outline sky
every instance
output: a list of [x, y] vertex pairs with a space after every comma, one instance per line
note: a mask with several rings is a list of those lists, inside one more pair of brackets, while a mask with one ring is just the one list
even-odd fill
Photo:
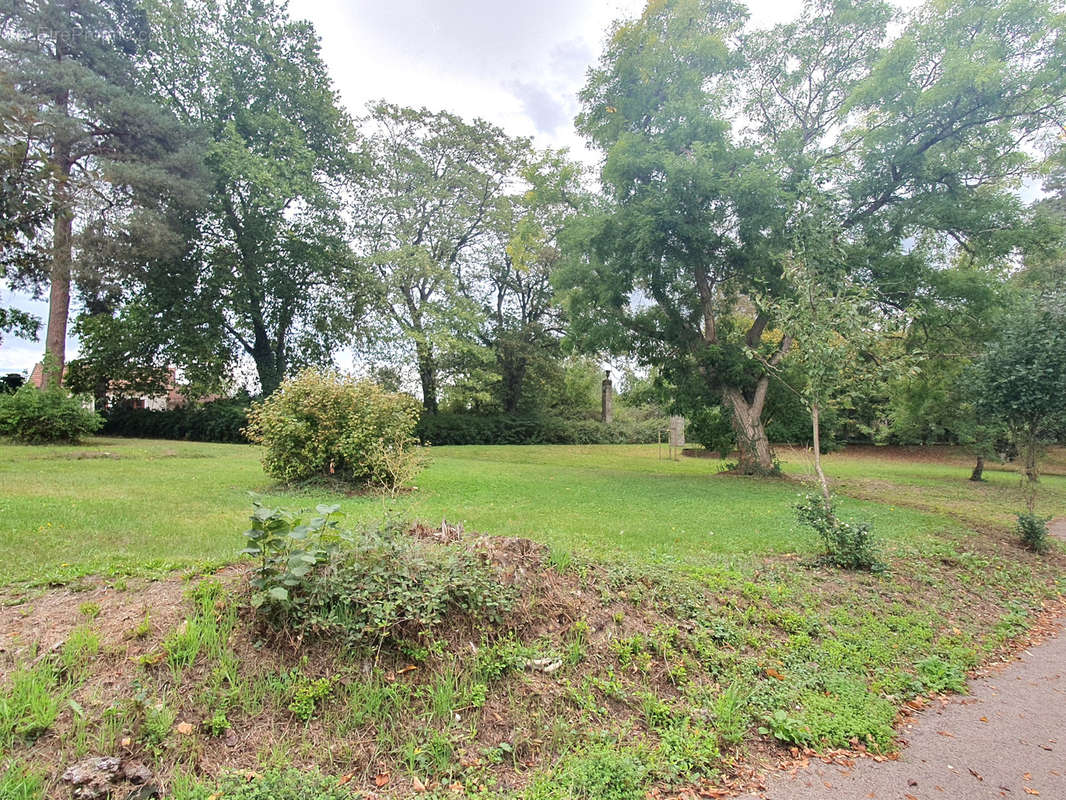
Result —
[[[311, 21], [322, 39], [322, 54], [344, 105], [355, 116], [362, 114], [368, 102], [384, 99], [396, 104], [450, 111], [467, 118], [482, 117], [514, 135], [532, 136], [539, 146], [568, 147], [574, 156], [589, 161], [593, 159], [572, 127], [578, 108], [577, 96], [589, 67], [597, 61], [612, 21], [638, 16], [645, 0], [369, 0], [290, 0], [290, 16]], [[44, 345], [10, 337], [0, 343], [0, 374], [31, 369]], [[752, 25], [761, 26], [789, 20], [800, 12], [802, 0], [755, 0], [749, 3]], [[48, 304], [4, 291], [0, 297], [2, 305], [15, 305], [45, 319]], [[68, 357], [77, 357], [77, 341], [68, 342]]]

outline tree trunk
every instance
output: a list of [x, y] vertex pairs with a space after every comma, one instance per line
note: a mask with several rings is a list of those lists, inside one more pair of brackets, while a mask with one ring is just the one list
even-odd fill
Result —
[[45, 352], [48, 357], [44, 363], [43, 386], [47, 388], [61, 385], [64, 371], [66, 343], [70, 303], [72, 263], [72, 239], [73, 215], [70, 184], [71, 160], [70, 145], [61, 139], [56, 139], [54, 163], [57, 173], [53, 190], [53, 199], [55, 212], [53, 226], [52, 261], [50, 272], [49, 311], [46, 333]]
[[769, 378], [765, 377], [759, 381], [753, 398], [750, 402], [738, 388], [728, 388], [723, 391], [723, 397], [733, 411], [733, 426], [737, 441], [739, 452], [738, 471], [743, 474], [768, 475], [774, 472], [774, 458], [762, 418]]
[[822, 493], [827, 509], [831, 508], [831, 497], [827, 479], [823, 470], [820, 449], [820, 409], [818, 404], [814, 403], [811, 407], [813, 447], [815, 469], [819, 480]]
[[255, 364], [260, 383], [261, 394], [265, 399], [275, 392], [280, 385], [284, 372], [284, 367], [270, 345], [270, 341], [265, 329], [258, 324], [253, 323], [254, 337], [251, 355]]
[[985, 464], [985, 459], [983, 455], [978, 455], [969, 481], [978, 482], [983, 481], [983, 472]]
[[416, 347], [419, 374], [423, 396], [423, 406], [426, 411], [435, 415], [439, 410], [437, 394], [437, 370], [432, 350], [429, 344], [422, 342], [417, 342]]
[[527, 365], [526, 359], [513, 352], [507, 352], [507, 345], [499, 358], [501, 373], [503, 409], [505, 413], [512, 414], [516, 413], [520, 407]]

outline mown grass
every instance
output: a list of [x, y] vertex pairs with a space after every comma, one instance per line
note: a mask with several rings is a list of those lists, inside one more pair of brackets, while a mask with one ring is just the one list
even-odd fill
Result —
[[[291, 631], [275, 642], [237, 608], [247, 600], [211, 577], [189, 587], [185, 620], [160, 629], [131, 591], [120, 639], [97, 639], [108, 612], [92, 601], [78, 603], [79, 624], [62, 650], [43, 661], [5, 657], [10, 676], [0, 681], [0, 746], [9, 746], [16, 761], [0, 763], [0, 796], [38, 798], [59, 786], [55, 767], [92, 752], [112, 752], [123, 739], [186, 800], [224, 795], [259, 800], [378, 790], [386, 797], [450, 795], [456, 782], [469, 797], [556, 800], [576, 797], [639, 800], [648, 790], [722, 778], [769, 741], [794, 746], [893, 748], [895, 714], [914, 696], [963, 688], [966, 672], [1020, 634], [1065, 588], [1061, 547], [1044, 559], [1019, 549], [1006, 532], [1023, 498], [1014, 473], [992, 468], [985, 484], [971, 484], [964, 454], [852, 449], [827, 458], [827, 469], [843, 493], [842, 515], [872, 521], [890, 564], [886, 574], [854, 574], [810, 566], [816, 542], [795, 523], [792, 509], [811, 472], [807, 454], [784, 450], [786, 480], [755, 480], [723, 474], [716, 459], [658, 460], [656, 447], [473, 447], [436, 449], [416, 491], [395, 499], [271, 487], [250, 447], [100, 439], [77, 448], [0, 447], [0, 582], [63, 580], [91, 572], [140, 572], [234, 561], [255, 490], [283, 508], [338, 501], [354, 524], [393, 513], [409, 519], [464, 521], [468, 530], [535, 539], [553, 548], [546, 562], [529, 561], [522, 611], [501, 626], [457, 618], [390, 651], [356, 652]], [[1066, 514], [1066, 476], [1048, 473], [1039, 488], [1038, 509], [1045, 515]], [[560, 662], [550, 675], [528, 669], [528, 660]], [[86, 668], [110, 674], [106, 690]], [[220, 778], [228, 767], [258, 775]]]
[[[593, 558], [699, 565], [708, 554], [748, 557], [776, 553], [810, 553], [814, 542], [795, 525], [792, 506], [804, 486], [794, 481], [762, 481], [719, 474], [723, 462], [711, 459], [658, 460], [656, 446], [520, 447], [435, 447], [430, 468], [418, 479], [419, 490], [389, 503], [396, 514], [436, 521], [442, 517], [494, 535], [524, 536]], [[262, 473], [256, 449], [247, 446], [98, 438], [77, 447], [0, 446], [0, 582], [59, 581], [90, 573], [138, 573], [182, 567], [212, 566], [231, 561], [239, 548], [249, 508], [248, 492], [263, 493], [268, 503], [294, 506], [338, 501], [347, 513], [369, 519], [382, 515], [386, 501], [374, 496], [347, 496], [324, 490], [280, 490]], [[846, 451], [827, 458], [828, 472], [840, 480], [842, 490], [869, 499], [843, 501], [842, 515], [870, 520], [884, 542], [914, 546], [934, 535], [961, 530], [957, 517], [1004, 526], [1022, 504], [1015, 474], [990, 469], [987, 484], [970, 484], [965, 462], [921, 461]], [[1066, 477], [1048, 474], [1042, 482], [1039, 509], [1047, 515], [1066, 515]], [[786, 472], [794, 477], [810, 473], [804, 453], [784, 451]]]

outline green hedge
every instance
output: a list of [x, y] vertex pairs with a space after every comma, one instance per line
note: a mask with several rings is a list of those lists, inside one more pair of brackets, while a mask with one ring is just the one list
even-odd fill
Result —
[[443, 445], [552, 444], [643, 444], [656, 442], [660, 431], [668, 426], [668, 420], [656, 418], [628, 421], [617, 421], [607, 424], [592, 420], [572, 420], [563, 418], [542, 416], [480, 415], [453, 413], [443, 413], [435, 415], [423, 415], [414, 433], [424, 444]]
[[200, 405], [194, 405], [166, 411], [120, 408], [110, 409], [105, 415], [103, 434], [118, 436], [229, 443], [248, 443], [242, 431], [246, 427], [250, 406], [248, 402], [232, 400], [221, 400]]

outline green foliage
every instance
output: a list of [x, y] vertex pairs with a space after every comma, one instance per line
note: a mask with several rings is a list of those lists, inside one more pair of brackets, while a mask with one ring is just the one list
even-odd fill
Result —
[[948, 661], [937, 655], [933, 655], [919, 661], [915, 665], [924, 692], [964, 692], [966, 688], [966, 675], [958, 664]]
[[810, 741], [810, 733], [804, 726], [801, 720], [782, 709], [778, 709], [764, 718], [764, 724], [758, 727], [758, 732], [763, 736], [769, 735], [785, 744], [792, 744], [803, 745]]
[[[743, 470], [766, 473], [773, 463], [764, 430], [763, 405], [771, 374], [814, 342], [808, 331], [783, 323], [771, 304], [796, 296], [786, 268], [823, 255], [835, 263], [844, 282], [869, 291], [872, 312], [862, 322], [866, 333], [885, 329], [872, 321], [881, 307], [893, 309], [879, 321], [922, 319], [927, 306], [955, 300], [935, 279], [945, 260], [959, 250], [998, 265], [1039, 238], [1015, 193], [1017, 175], [1040, 168], [1026, 143], [1054, 131], [1062, 118], [1066, 79], [1059, 64], [1057, 10], [1047, 4], [1022, 8], [1010, 2], [932, 4], [911, 10], [895, 24], [888, 3], [807, 3], [796, 20], [768, 28], [748, 28], [744, 6], [707, 0], [666, 0], [647, 5], [638, 18], [620, 21], [582, 91], [578, 128], [601, 152], [605, 201], [570, 225], [566, 237], [568, 257], [556, 283], [565, 290], [573, 337], [592, 349], [627, 353], [680, 386], [697, 383], [703, 406], [726, 400], [736, 420]], [[861, 358], [837, 362], [813, 360], [828, 370], [892, 362]]]
[[1042, 554], [1047, 553], [1051, 546], [1048, 527], [1049, 518], [1038, 516], [1031, 512], [1027, 512], [1018, 515], [1016, 529], [1023, 545], [1034, 552]]
[[34, 740], [48, 730], [55, 722], [63, 697], [56, 668], [46, 659], [34, 666], [20, 666], [10, 673], [0, 690], [0, 746], [7, 751], [16, 740]]
[[441, 413], [434, 415], [422, 415], [415, 432], [422, 442], [434, 445], [507, 444], [648, 444], [656, 442], [659, 434], [669, 424], [665, 418], [657, 417], [629, 421], [617, 420], [607, 424], [591, 420], [575, 420], [558, 417], [527, 417], [508, 415], [480, 415], [453, 413]]
[[0, 797], [4, 800], [45, 800], [45, 792], [46, 774], [31, 767], [16, 761], [9, 761], [0, 768]]
[[821, 562], [842, 569], [880, 571], [886, 567], [878, 556], [878, 549], [873, 539], [870, 524], [845, 522], [837, 518], [833, 505], [829, 504], [821, 496], [807, 495], [802, 503], [796, 506], [797, 516], [800, 522], [814, 530], [818, 535], [824, 549]]
[[655, 755], [656, 765], [659, 771], [672, 781], [694, 781], [713, 775], [721, 764], [721, 754], [719, 750], [719, 738], [715, 730], [709, 725], [696, 723], [687, 717], [676, 721], [671, 725], [660, 730], [660, 745]]
[[645, 795], [645, 784], [649, 771], [644, 759], [637, 753], [605, 745], [594, 745], [586, 751], [572, 756], [563, 763], [555, 780], [563, 782], [569, 789], [571, 797], [586, 800], [641, 800]]
[[26, 384], [12, 394], [0, 395], [0, 436], [7, 437], [19, 442], [30, 444], [66, 443], [75, 444], [101, 427], [102, 420], [96, 413], [86, 408], [81, 399], [71, 395], [63, 388], [38, 389], [31, 384]]
[[311, 719], [319, 705], [333, 693], [336, 677], [323, 677], [312, 679], [295, 670], [290, 680], [290, 701], [287, 708], [298, 719], [305, 722]]
[[686, 429], [686, 438], [696, 442], [706, 449], [717, 453], [723, 458], [732, 453], [736, 446], [731, 417], [727, 409], [720, 405], [702, 408], [690, 417]]
[[168, 349], [224, 372], [242, 357], [253, 360], [262, 393], [269, 396], [294, 367], [329, 363], [332, 350], [351, 333], [351, 314], [358, 311], [364, 289], [362, 277], [350, 269], [354, 261], [342, 201], [360, 164], [354, 154], [355, 126], [340, 104], [312, 24], [290, 18], [286, 3], [270, 0], [252, 5], [231, 6], [220, 0], [188, 0], [182, 3], [150, 2], [143, 9], [151, 35], [146, 80], [158, 102], [202, 132], [198, 154], [209, 175], [207, 202], [184, 217], [184, 236], [178, 254], [139, 272], [137, 298], [156, 318], [155, 336], [173, 338]]
[[1004, 424], [1023, 456], [1023, 468], [1030, 483], [1035, 482], [1039, 473], [1037, 461], [1040, 447], [1066, 426], [1066, 407], [1061, 399], [1066, 396], [1066, 315], [1062, 295], [1052, 294], [1044, 297], [1025, 297], [1008, 315], [998, 335], [975, 362], [967, 377], [979, 415]]
[[250, 440], [264, 446], [263, 465], [269, 475], [285, 482], [331, 479], [358, 486], [379, 485], [395, 488], [398, 478], [408, 477], [408, 470], [397, 470], [388, 455], [408, 451], [417, 446], [413, 434], [419, 413], [417, 401], [405, 394], [388, 392], [368, 381], [357, 381], [335, 373], [306, 370], [282, 384], [278, 391], [252, 408], [246, 433]]
[[102, 433], [117, 436], [228, 443], [247, 443], [244, 431], [248, 424], [249, 402], [241, 400], [218, 400], [201, 404], [191, 404], [171, 410], [160, 411], [128, 408], [119, 405], [105, 412]]
[[193, 606], [193, 611], [176, 630], [166, 635], [162, 644], [166, 661], [175, 675], [179, 676], [181, 671], [193, 665], [203, 652], [209, 659], [218, 657], [227, 643], [236, 621], [235, 609], [221, 583], [215, 579], [204, 579], [188, 593]]
[[473, 551], [415, 539], [404, 531], [386, 527], [350, 531], [341, 527], [342, 518], [334, 508], [321, 508], [315, 518], [257, 505], [247, 537], [251, 545], [244, 552], [261, 560], [252, 580], [253, 602], [258, 614], [270, 623], [301, 634], [337, 637], [352, 647], [388, 644], [401, 648], [410, 637], [428, 631], [443, 622], [449, 614], [461, 613], [498, 622], [511, 605], [512, 591], [500, 582], [495, 570]]

